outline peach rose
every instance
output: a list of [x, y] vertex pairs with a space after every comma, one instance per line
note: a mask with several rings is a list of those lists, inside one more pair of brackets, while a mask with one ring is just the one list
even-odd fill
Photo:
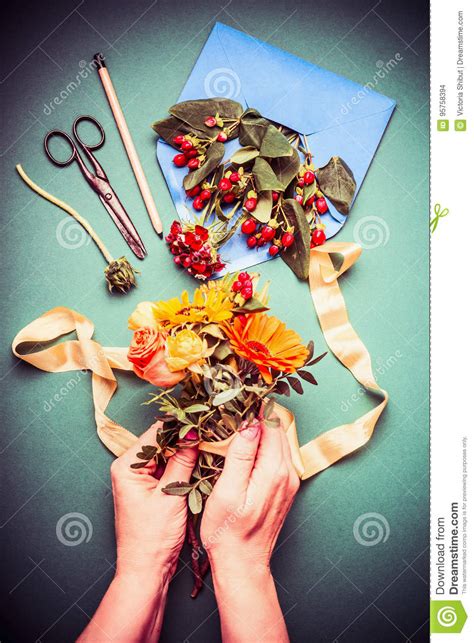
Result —
[[145, 301], [139, 303], [130, 317], [129, 316], [128, 325], [129, 329], [134, 330], [142, 328], [158, 328], [158, 324], [154, 315], [155, 304], [149, 301]]
[[183, 379], [185, 375], [184, 371], [171, 372], [166, 363], [165, 358], [166, 337], [154, 328], [145, 327], [135, 330], [134, 335], [128, 353], [128, 359], [133, 365], [133, 369], [136, 375], [154, 385], [165, 388], [173, 386]]

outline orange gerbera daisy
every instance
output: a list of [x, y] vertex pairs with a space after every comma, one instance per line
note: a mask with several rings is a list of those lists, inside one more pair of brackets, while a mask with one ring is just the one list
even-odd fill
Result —
[[293, 373], [304, 364], [308, 356], [308, 349], [301, 343], [301, 339], [295, 331], [287, 328], [285, 324], [277, 318], [263, 313], [255, 314], [236, 316], [232, 324], [226, 321], [222, 325], [234, 351], [242, 357], [252, 362], [257, 366], [265, 381], [270, 384], [272, 380], [272, 370], [288, 373]]

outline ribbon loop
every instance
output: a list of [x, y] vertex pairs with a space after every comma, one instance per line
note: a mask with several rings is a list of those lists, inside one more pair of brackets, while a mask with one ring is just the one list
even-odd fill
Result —
[[[381, 402], [373, 409], [353, 422], [326, 431], [300, 448], [298, 442], [295, 419], [292, 413], [282, 405], [275, 405], [275, 411], [286, 431], [295, 468], [301, 479], [308, 479], [364, 445], [370, 440], [376, 424], [388, 401], [388, 394], [378, 386], [372, 370], [370, 354], [350, 323], [344, 300], [337, 281], [338, 277], [353, 265], [361, 254], [361, 247], [353, 243], [329, 242], [311, 251], [309, 280], [311, 295], [324, 337], [331, 351], [362, 385], [382, 398]], [[105, 411], [118, 386], [113, 369], [131, 371], [132, 367], [127, 358], [127, 347], [103, 347], [93, 339], [94, 326], [90, 320], [76, 311], [59, 306], [47, 312], [21, 330], [13, 340], [12, 349], [15, 356], [45, 371], [57, 373], [88, 368], [92, 373], [92, 385], [96, 424], [99, 437], [106, 447], [118, 457], [138, 440], [135, 435], [106, 416]], [[29, 353], [20, 353], [20, 347], [27, 343], [40, 344], [50, 342], [75, 330], [78, 339], [69, 340]], [[232, 437], [219, 442], [201, 442], [199, 448], [207, 452], [225, 456]], [[342, 263], [336, 269], [331, 258], [334, 254], [342, 257]]]

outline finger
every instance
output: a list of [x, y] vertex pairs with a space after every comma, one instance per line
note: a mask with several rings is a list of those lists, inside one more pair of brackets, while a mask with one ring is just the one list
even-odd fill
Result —
[[263, 419], [262, 424], [262, 435], [258, 454], [255, 465], [255, 475], [259, 476], [261, 471], [271, 482], [271, 475], [277, 471], [280, 467], [283, 459], [282, 430], [280, 426], [269, 426]]
[[122, 472], [126, 471], [137, 474], [153, 474], [156, 469], [156, 463], [153, 457], [145, 466], [138, 469], [133, 469], [130, 465], [140, 462], [144, 462], [137, 457], [137, 453], [141, 451], [143, 446], [157, 446], [156, 440], [157, 430], [162, 427], [162, 422], [155, 422], [149, 429], [139, 436], [136, 442], [123, 454], [115, 460], [112, 466], [112, 471]]
[[253, 422], [243, 424], [241, 429], [234, 438], [229, 446], [225, 460], [223, 471], [217, 483], [220, 487], [227, 487], [234, 490], [237, 493], [245, 492], [252, 472], [259, 447], [262, 430], [262, 422], [255, 420]]
[[178, 448], [175, 454], [169, 458], [164, 472], [160, 480], [160, 488], [172, 482], [189, 482], [190, 478], [195, 466], [198, 455], [198, 449], [195, 445], [194, 447], [184, 447]]

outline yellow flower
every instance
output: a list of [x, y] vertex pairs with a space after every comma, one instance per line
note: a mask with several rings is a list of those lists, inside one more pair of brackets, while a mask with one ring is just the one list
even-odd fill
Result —
[[145, 301], [139, 303], [130, 317], [129, 316], [128, 325], [129, 329], [133, 330], [137, 330], [140, 328], [153, 328], [157, 330], [159, 326], [153, 312], [156, 306], [155, 303], [149, 301]]
[[186, 291], [182, 292], [181, 299], [175, 298], [165, 301], [158, 301], [154, 306], [153, 313], [156, 321], [160, 324], [167, 327], [190, 323], [205, 323], [220, 322], [231, 318], [233, 305], [229, 298], [224, 293], [217, 289], [206, 289], [206, 293], [201, 289], [197, 289], [194, 293], [192, 301]]
[[205, 344], [197, 334], [193, 330], [185, 329], [167, 337], [167, 355], [165, 360], [170, 371], [173, 372], [181, 371], [195, 363], [200, 362], [203, 358], [207, 348]]

